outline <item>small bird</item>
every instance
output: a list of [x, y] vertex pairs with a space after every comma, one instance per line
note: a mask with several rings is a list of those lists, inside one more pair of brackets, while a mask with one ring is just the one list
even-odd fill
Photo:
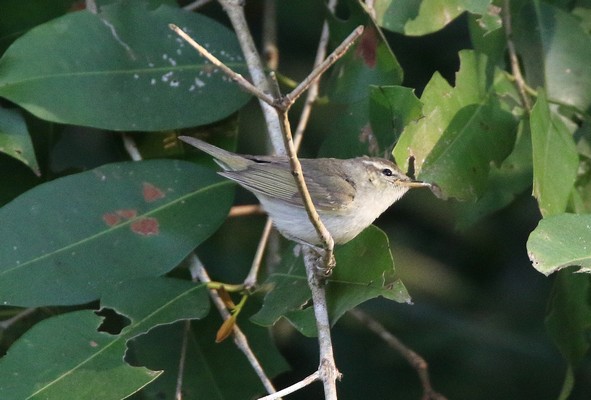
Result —
[[[350, 159], [321, 158], [315, 159], [300, 159], [305, 181], [313, 203], [323, 223], [334, 239], [335, 244], [344, 244], [354, 238], [412, 187], [432, 187], [429, 183], [413, 180], [407, 176], [392, 162], [381, 158], [359, 157]], [[224, 171], [218, 173], [237, 183], [254, 194], [273, 221], [274, 225], [282, 235], [291, 240], [313, 246], [319, 246], [321, 242], [315, 229], [309, 219], [294, 179], [288, 158], [284, 156], [263, 156], [241, 155], [227, 151], [192, 137], [180, 136], [179, 139], [211, 155]]]

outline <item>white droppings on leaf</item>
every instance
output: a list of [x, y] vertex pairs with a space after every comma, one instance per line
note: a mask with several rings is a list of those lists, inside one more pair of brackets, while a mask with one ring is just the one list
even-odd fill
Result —
[[182, 55], [182, 50], [181, 49], [177, 49], [176, 51], [177, 55]]
[[179, 87], [180, 83], [178, 80], [174, 79], [172, 81], [171, 79], [170, 86], [173, 87]]
[[205, 86], [205, 82], [204, 82], [198, 78], [194, 78], [196, 79], [194, 80], [197, 87], [201, 88]]
[[195, 85], [191, 85], [189, 88], [189, 92], [191, 92], [195, 90]]
[[168, 56], [165, 52], [162, 56], [162, 59], [165, 60], [169, 57]]
[[139, 75], [136, 73], [133, 75], [134, 79], [139, 79]]
[[164, 82], [168, 82], [168, 80], [172, 77], [173, 73], [174, 72], [170, 71], [166, 73], [167, 74], [162, 75], [161, 80]]
[[173, 66], [176, 66], [177, 65], [176, 60], [172, 59], [174, 58], [170, 58], [168, 59], [169, 63]]
[[154, 78], [152, 78], [150, 82], [151, 85], [155, 85], [156, 83], [156, 79]]
[[149, 64], [148, 62], [148, 66], [151, 68], [155, 67], [154, 66], [154, 64], [150, 62]]

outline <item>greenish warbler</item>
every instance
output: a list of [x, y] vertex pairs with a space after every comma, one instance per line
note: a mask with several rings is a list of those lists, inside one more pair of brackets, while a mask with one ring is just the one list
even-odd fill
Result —
[[[346, 243], [355, 237], [411, 188], [416, 187], [432, 187], [429, 183], [415, 181], [408, 177], [393, 162], [380, 158], [360, 157], [351, 159], [320, 158], [316, 159], [300, 159], [305, 181], [312, 200], [323, 223], [332, 236], [336, 244]], [[211, 155], [224, 171], [219, 174], [239, 184], [256, 196], [280, 233], [287, 238], [304, 244], [319, 245], [320, 241], [317, 233], [310, 221], [297, 188], [288, 158], [279, 156], [263, 156], [241, 155], [224, 150], [193, 137], [180, 136], [179, 139]]]

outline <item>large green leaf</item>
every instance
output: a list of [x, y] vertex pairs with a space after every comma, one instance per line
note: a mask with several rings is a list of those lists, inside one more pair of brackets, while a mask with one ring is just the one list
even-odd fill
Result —
[[579, 266], [582, 271], [591, 272], [591, 215], [559, 214], [542, 219], [536, 229], [531, 233], [527, 243], [527, 248], [530, 259], [537, 270], [547, 275], [569, 266]]
[[18, 111], [0, 108], [0, 152], [4, 153], [20, 161], [29, 167], [35, 174], [40, 175], [39, 167], [35, 155], [32, 143], [24, 119]]
[[532, 87], [544, 87], [549, 99], [573, 106], [582, 111], [588, 110], [591, 105], [591, 78], [588, 73], [591, 62], [591, 38], [588, 33], [584, 31], [576, 17], [546, 2], [537, 0], [528, 1], [514, 20], [514, 27], [513, 34], [518, 51], [521, 55], [528, 85]]
[[227, 29], [209, 18], [165, 5], [151, 11], [144, 1], [130, 0], [103, 7], [97, 15], [84, 11], [69, 14], [34, 28], [11, 46], [0, 61], [0, 95], [9, 99], [41, 118], [57, 122], [83, 125], [116, 130], [159, 130], [207, 124], [229, 115], [244, 104], [248, 96], [168, 28], [168, 24], [175, 23], [235, 70], [242, 71], [243, 63], [235, 36]]
[[575, 182], [579, 161], [575, 143], [568, 129], [561, 119], [551, 113], [544, 93], [541, 89], [538, 98], [531, 112], [531, 126], [533, 161], [533, 175], [534, 183], [533, 192], [538, 202], [540, 210], [544, 217], [565, 212]]
[[444, 195], [455, 197], [462, 200], [475, 200], [486, 191], [491, 163], [500, 164], [513, 150], [517, 125], [517, 119], [507, 110], [507, 106], [498, 96], [497, 87], [503, 87], [502, 82], [507, 78], [489, 62], [486, 56], [470, 51], [462, 51], [460, 55], [461, 67], [456, 77], [456, 87], [452, 88], [439, 74], [435, 74], [423, 93], [421, 100], [425, 117], [407, 126], [394, 150], [395, 158], [404, 169], [408, 168], [406, 162], [411, 156], [415, 158], [415, 165], [417, 176], [426, 181], [436, 183], [441, 188]]
[[36, 187], [0, 209], [0, 294], [0, 303], [29, 306], [83, 303], [98, 298], [103, 291], [118, 282], [138, 277], [160, 275], [174, 268], [194, 248], [216, 230], [225, 218], [232, 199], [231, 184], [217, 176], [213, 171], [187, 162], [167, 160], [154, 160], [134, 163], [130, 162], [107, 165], [93, 170], [59, 179]]
[[348, 20], [344, 22], [336, 17], [329, 19], [331, 38], [336, 41], [342, 40], [359, 25], [363, 25], [365, 29], [363, 34], [346, 54], [335, 65], [327, 86], [327, 94], [330, 104], [318, 110], [332, 122], [325, 127], [328, 135], [320, 150], [322, 156], [348, 158], [363, 155], [383, 156], [385, 152], [394, 143], [395, 137], [393, 131], [390, 138], [377, 139], [372, 131], [370, 121], [370, 98], [372, 85], [401, 85], [403, 72], [381, 31], [357, 0], [349, 0], [345, 2], [350, 12]]
[[[327, 281], [326, 289], [330, 320], [333, 325], [346, 312], [367, 300], [380, 296], [400, 302], [409, 302], [410, 298], [406, 289], [396, 274], [386, 235], [375, 226], [371, 226], [350, 242], [336, 249], [335, 254], [337, 265], [332, 275]], [[291, 321], [297, 329], [308, 337], [317, 334], [312, 307], [306, 307], [311, 297], [302, 258], [291, 249], [284, 257], [277, 273], [272, 274], [263, 285], [273, 288], [265, 298], [264, 304], [260, 311], [252, 317], [253, 322], [267, 326], [274, 324], [281, 316]]]
[[102, 320], [91, 311], [79, 311], [51, 318], [36, 325], [10, 348], [7, 355], [0, 360], [0, 399], [54, 399], [58, 400], [81, 399], [119, 399], [127, 397], [156, 378], [161, 373], [151, 371], [145, 368], [133, 367], [124, 362], [127, 341], [131, 338], [146, 332], [155, 326], [172, 323], [180, 319], [204, 317], [210, 308], [206, 288], [187, 281], [159, 278], [152, 278], [123, 283], [112, 288], [112, 292], [106, 294], [104, 305], [119, 310], [125, 309], [131, 323], [116, 335], [96, 331]]

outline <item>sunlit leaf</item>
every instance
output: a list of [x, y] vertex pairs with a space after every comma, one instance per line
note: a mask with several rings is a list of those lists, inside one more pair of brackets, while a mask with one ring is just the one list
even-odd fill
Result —
[[226, 28], [204, 16], [165, 5], [151, 10], [145, 2], [132, 0], [112, 4], [101, 8], [98, 14], [85, 11], [70, 13], [33, 29], [14, 43], [0, 60], [0, 95], [18, 104], [37, 116], [51, 121], [117, 130], [161, 130], [206, 124], [220, 119], [234, 112], [246, 102], [248, 95], [168, 28], [169, 23], [175, 23], [235, 70], [242, 72], [243, 63], [235, 36]]
[[563, 268], [570, 266], [578, 266], [582, 271], [591, 272], [591, 215], [561, 214], [542, 219], [536, 229], [531, 233], [527, 243], [528, 254], [534, 266], [538, 271], [548, 275]]
[[111, 164], [86, 172], [59, 179], [36, 187], [0, 209], [0, 240], [4, 244], [0, 248], [0, 303], [27, 306], [83, 303], [98, 298], [102, 292], [119, 282], [138, 277], [162, 275], [178, 265], [189, 252], [215, 231], [225, 218], [232, 199], [231, 183], [222, 180], [212, 171], [187, 162], [167, 160], [154, 160], [145, 162]]
[[576, 147], [569, 131], [560, 118], [551, 114], [544, 92], [541, 90], [531, 113], [531, 125], [533, 160], [533, 174], [534, 184], [533, 191], [543, 216], [547, 216], [561, 213], [565, 211], [573, 188], [579, 163]]

